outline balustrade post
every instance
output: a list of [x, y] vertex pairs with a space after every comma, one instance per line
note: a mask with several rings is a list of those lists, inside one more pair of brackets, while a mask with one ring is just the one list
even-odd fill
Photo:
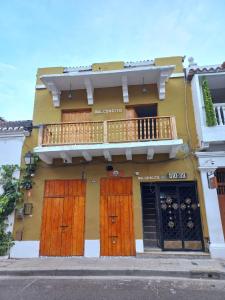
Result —
[[108, 142], [108, 124], [106, 120], [104, 121], [103, 122], [103, 142], [106, 143]]
[[40, 125], [39, 127], [38, 138], [38, 145], [41, 146], [42, 146], [44, 137], [43, 135], [44, 133], [44, 125]]
[[173, 115], [171, 118], [170, 116], [170, 120], [171, 134], [171, 139], [177, 139], [177, 132], [175, 118]]

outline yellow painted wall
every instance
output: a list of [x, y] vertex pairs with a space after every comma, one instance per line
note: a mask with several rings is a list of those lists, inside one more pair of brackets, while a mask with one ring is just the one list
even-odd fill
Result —
[[116, 70], [120, 70], [124, 68], [124, 62], [122, 61], [119, 61], [115, 62], [110, 62], [100, 63], [96, 63], [92, 64], [92, 71], [105, 71]]
[[180, 56], [174, 56], [172, 57], [168, 57], [156, 58], [155, 61], [155, 65], [157, 66], [174, 65], [176, 66], [174, 72], [174, 73], [178, 73], [183, 72], [183, 61], [184, 57]]
[[[133, 176], [134, 208], [135, 234], [136, 238], [141, 239], [142, 235], [141, 199], [140, 190], [140, 180], [133, 174], [140, 171], [140, 176], [165, 176], [169, 171], [180, 172], [186, 172], [188, 176], [187, 180], [197, 180], [198, 184], [198, 189], [204, 237], [208, 237], [208, 233], [205, 212], [202, 190], [199, 175], [197, 169], [197, 161], [191, 153], [195, 149], [198, 143], [194, 122], [194, 118], [190, 87], [185, 85], [184, 78], [170, 78], [166, 84], [166, 100], [158, 100], [158, 93], [156, 85], [147, 85], [148, 93], [143, 95], [141, 86], [129, 86], [129, 97], [130, 101], [128, 105], [123, 104], [122, 87], [99, 89], [95, 89], [94, 94], [94, 106], [88, 106], [86, 96], [86, 90], [77, 90], [73, 92], [72, 99], [68, 99], [68, 92], [63, 92], [61, 96], [61, 106], [55, 109], [52, 102], [52, 95], [46, 89], [40, 90], [36, 90], [33, 121], [34, 125], [46, 123], [56, 123], [61, 121], [61, 111], [67, 109], [92, 108], [92, 120], [117, 119], [125, 118], [125, 107], [131, 105], [158, 103], [158, 116], [175, 116], [177, 125], [178, 137], [183, 139], [186, 146], [177, 156], [174, 160], [168, 159], [168, 155], [156, 155], [153, 160], [147, 161], [145, 156], [133, 156], [132, 162], [126, 161], [125, 157], [113, 157], [113, 163], [114, 169], [123, 170], [126, 176]], [[36, 240], [40, 239], [40, 231], [43, 202], [44, 185], [44, 181], [48, 179], [72, 179], [81, 178], [83, 171], [87, 179], [86, 213], [85, 236], [86, 239], [97, 239], [99, 236], [99, 181], [101, 177], [107, 176], [105, 169], [107, 163], [102, 157], [93, 159], [91, 163], [86, 163], [83, 158], [73, 160], [73, 164], [63, 166], [60, 162], [49, 166], [41, 162], [34, 178], [35, 184], [32, 190], [32, 194], [30, 198], [25, 200], [33, 203], [34, 207], [32, 216], [25, 217], [23, 221], [16, 220], [14, 229], [14, 233], [18, 230], [23, 230], [23, 240]], [[176, 72], [181, 72], [182, 57], [156, 59], [157, 65], [165, 64], [165, 65], [177, 63]], [[23, 150], [23, 155], [37, 145], [37, 129], [34, 129], [31, 137], [26, 138]], [[122, 108], [122, 113], [100, 114], [93, 113], [97, 109], [108, 109], [111, 108]], [[60, 73], [64, 70], [61, 68], [53, 69], [39, 69], [38, 74]], [[189, 153], [184, 150], [189, 149]]]

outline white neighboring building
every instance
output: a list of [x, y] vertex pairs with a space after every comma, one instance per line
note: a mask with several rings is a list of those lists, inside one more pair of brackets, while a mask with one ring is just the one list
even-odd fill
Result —
[[[196, 153], [197, 158], [198, 158], [199, 170], [201, 174], [207, 219], [209, 232], [210, 243], [209, 247], [212, 258], [225, 258], [225, 62], [221, 65], [203, 66], [201, 67], [195, 64], [192, 59], [189, 59], [190, 64], [187, 70], [187, 79], [191, 84], [193, 101], [197, 131], [199, 142], [199, 149]], [[207, 126], [206, 119], [205, 107], [201, 84], [203, 77], [207, 79], [213, 103], [217, 124], [214, 126]], [[213, 176], [217, 176], [218, 187], [214, 188], [210, 184], [210, 180]]]
[[[32, 121], [27, 120], [25, 121], [6, 121], [0, 117], [0, 169], [2, 165], [12, 165], [16, 164], [16, 165], [20, 166], [21, 162], [21, 157], [22, 147], [26, 136], [29, 136], [32, 129]], [[8, 217], [8, 224], [7, 231], [12, 232], [14, 220], [14, 212]], [[19, 178], [19, 172], [17, 172], [16, 177]], [[2, 192], [1, 185], [0, 187], [0, 193]]]

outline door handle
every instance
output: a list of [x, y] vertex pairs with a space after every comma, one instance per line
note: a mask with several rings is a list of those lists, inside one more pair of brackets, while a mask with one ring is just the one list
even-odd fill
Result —
[[67, 225], [62, 225], [59, 227], [63, 228], [70, 227]]
[[112, 218], [111, 219], [111, 222], [114, 223], [116, 222], [116, 218], [119, 216], [113, 215], [108, 217]]
[[116, 244], [118, 236], [109, 236], [111, 239], [112, 240], [112, 244]]

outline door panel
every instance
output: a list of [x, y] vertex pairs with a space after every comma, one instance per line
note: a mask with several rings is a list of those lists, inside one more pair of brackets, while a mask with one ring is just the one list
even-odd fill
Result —
[[89, 110], [82, 110], [78, 111], [63, 111], [62, 114], [62, 122], [76, 122], [91, 121], [91, 111]]
[[101, 256], [126, 256], [135, 255], [135, 245], [134, 238], [133, 219], [132, 196], [132, 178], [105, 178], [101, 180], [101, 185], [100, 222]]
[[196, 185], [193, 181], [189, 183], [174, 183], [158, 184], [159, 207], [161, 216], [161, 225], [162, 247], [165, 250], [183, 250], [181, 249], [190, 250], [203, 250], [203, 242], [200, 213], [200, 209], [197, 196]]
[[[84, 217], [85, 195], [85, 182], [80, 180], [54, 180], [50, 181], [46, 181], [45, 188], [44, 206], [43, 207], [42, 224], [40, 250], [40, 255], [47, 256], [62, 256], [83, 255], [84, 249]], [[54, 194], [63, 195], [63, 196], [54, 197]]]
[[60, 225], [62, 224], [63, 202], [63, 198], [45, 198], [44, 200], [44, 204], [42, 220], [42, 227], [41, 242], [40, 249], [41, 255], [48, 256], [46, 255], [58, 256], [60, 255], [61, 243], [62, 238], [61, 237], [61, 230]]
[[221, 219], [222, 224], [223, 228], [224, 235], [225, 237], [225, 169], [219, 169], [216, 171], [216, 175], [218, 184], [218, 188], [217, 190], [219, 203]]

